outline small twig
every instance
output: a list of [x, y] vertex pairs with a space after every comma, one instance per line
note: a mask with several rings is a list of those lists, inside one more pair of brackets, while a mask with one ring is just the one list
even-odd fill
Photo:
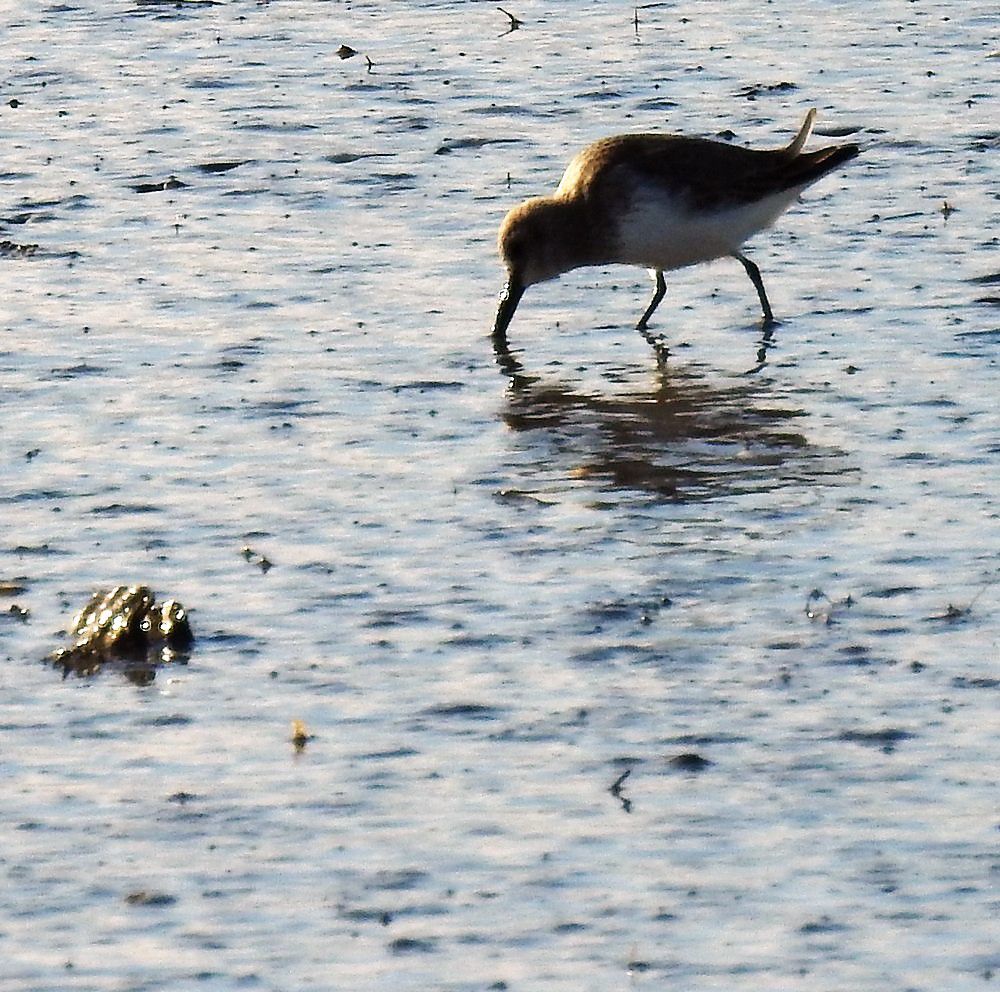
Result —
[[525, 23], [503, 8], [498, 6], [497, 9], [507, 17], [510, 19], [510, 28], [503, 34], [509, 34], [521, 27]]
[[617, 798], [621, 793], [621, 788], [626, 779], [631, 775], [631, 769], [628, 769], [620, 775], [611, 786], [608, 791]]
[[966, 608], [967, 612], [972, 610], [972, 608], [975, 604], [983, 595], [995, 582], [997, 580], [991, 579], [984, 583], [979, 592], [975, 595]]
[[813, 589], [807, 598], [805, 609], [806, 616], [811, 620], [818, 620], [829, 626], [834, 623], [834, 611], [841, 607], [850, 607], [854, 605], [853, 597], [849, 595], [841, 600], [833, 601], [821, 589]]
[[626, 813], [630, 813], [632, 809], [632, 800], [622, 795], [622, 786], [625, 781], [631, 774], [631, 769], [626, 769], [614, 782], [609, 789], [610, 794], [620, 801], [623, 809]]
[[991, 579], [984, 583], [976, 594], [965, 607], [959, 607], [950, 603], [944, 613], [930, 618], [932, 620], [940, 620], [953, 621], [970, 615], [974, 606], [990, 587], [995, 584], [996, 579]]

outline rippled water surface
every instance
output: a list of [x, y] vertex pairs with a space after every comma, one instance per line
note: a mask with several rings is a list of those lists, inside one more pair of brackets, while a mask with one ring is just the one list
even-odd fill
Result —
[[[2, 7], [0, 266], [0, 654], [1, 670], [0, 958], [4, 992], [222, 989], [978, 991], [1000, 981], [998, 873], [998, 346], [1000, 342], [1000, 14], [987, 2], [614, 4], [509, 4], [519, 30], [491, 3], [83, 3]], [[631, 328], [649, 296], [648, 276], [634, 269], [585, 269], [528, 291], [510, 330], [513, 359], [498, 368], [487, 338], [500, 280], [495, 228], [511, 204], [554, 187], [568, 158], [591, 139], [621, 130], [684, 131], [773, 147], [788, 140], [811, 105], [820, 110], [814, 143], [857, 140], [863, 156], [823, 181], [752, 247], [780, 323], [764, 348], [754, 292], [740, 267], [728, 260], [671, 274], [654, 327], [670, 347], [664, 363]], [[198, 641], [191, 657], [138, 686], [121, 670], [68, 678], [44, 661], [93, 590], [138, 581], [187, 605]], [[313, 736], [299, 752], [291, 742], [293, 719]]]

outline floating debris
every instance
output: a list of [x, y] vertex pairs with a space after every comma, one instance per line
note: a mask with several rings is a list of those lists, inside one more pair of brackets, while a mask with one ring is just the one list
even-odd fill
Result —
[[508, 144], [517, 143], [520, 139], [500, 137], [465, 137], [461, 138], [446, 138], [435, 151], [434, 155], [443, 155], [466, 149], [476, 149], [493, 144]]
[[[342, 44], [335, 54], [342, 60], [350, 59], [360, 54], [357, 50], [347, 45]], [[365, 55], [365, 59], [367, 70], [369, 74], [373, 71], [375, 64], [369, 56]]]
[[435, 939], [423, 938], [400, 937], [391, 941], [388, 947], [391, 953], [400, 955], [417, 953], [426, 954], [433, 953], [437, 945]]
[[149, 183], [142, 183], [131, 186], [134, 192], [142, 194], [172, 190], [182, 188], [187, 188], [188, 184], [184, 183], [172, 175], [165, 180]]
[[497, 10], [504, 14], [509, 19], [510, 23], [509, 29], [500, 36], [502, 37], [519, 29], [525, 23], [523, 21], [513, 15], [508, 11], [498, 5]]
[[632, 810], [632, 800], [622, 794], [622, 787], [627, 778], [631, 775], [631, 769], [626, 769], [612, 784], [609, 789], [610, 794], [620, 801], [623, 811], [629, 814]]
[[155, 665], [185, 660], [194, 640], [186, 609], [173, 599], [156, 605], [154, 593], [146, 586], [119, 586], [107, 592], [96, 592], [73, 620], [68, 633], [76, 639], [73, 646], [55, 651], [48, 659], [54, 666], [62, 668], [64, 675], [94, 675], [108, 664], [123, 663], [130, 678], [142, 684], [148, 684], [155, 676]]
[[892, 753], [898, 744], [912, 739], [916, 736], [913, 732], [893, 727], [888, 728], [869, 731], [849, 730], [841, 732], [837, 739], [844, 742], [855, 743], [860, 745], [876, 747], [884, 753]]
[[633, 946], [629, 953], [626, 968], [627, 974], [631, 977], [648, 972], [651, 968], [651, 963], [640, 957], [637, 946]]
[[944, 613], [936, 616], [933, 616], [929, 619], [936, 620], [954, 621], [968, 615], [970, 608], [961, 608], [949, 603]]
[[764, 94], [789, 92], [798, 89], [797, 84], [787, 81], [783, 81], [773, 84], [753, 84], [745, 86], [734, 95], [741, 97], [751, 101]]
[[807, 598], [805, 609], [806, 616], [811, 620], [821, 622], [828, 626], [835, 622], [834, 615], [841, 607], [850, 607], [854, 605], [854, 600], [850, 595], [839, 601], [833, 601], [821, 589], [813, 589]]
[[687, 752], [675, 756], [669, 759], [668, 765], [675, 770], [687, 772], [700, 772], [711, 766], [713, 762], [694, 752]]
[[177, 9], [218, 6], [221, 0], [135, 0], [136, 7], [171, 7]]
[[513, 489], [503, 489], [493, 493], [494, 500], [502, 505], [521, 506], [519, 507], [530, 506], [544, 507], [556, 505], [554, 500], [547, 500], [539, 497], [529, 492]]
[[127, 894], [124, 901], [129, 905], [147, 907], [163, 907], [172, 905], [178, 901], [176, 897], [165, 893], [157, 892], [152, 892], [145, 890], [141, 890]]
[[242, 555], [247, 562], [256, 564], [261, 570], [265, 574], [273, 567], [273, 563], [267, 558], [246, 545], [241, 551]]
[[0, 243], [0, 256], [7, 257], [31, 257], [38, 251], [39, 244], [21, 244], [8, 240], [2, 240]]
[[211, 174], [225, 173], [246, 164], [250, 160], [234, 160], [232, 161], [218, 161], [201, 163], [196, 166], [200, 172]]
[[966, 606], [962, 607], [949, 603], [947, 607], [943, 613], [926, 618], [931, 621], [937, 621], [954, 622], [968, 617], [971, 615], [973, 608], [988, 589], [995, 583], [996, 579], [991, 579], [984, 584]]
[[301, 753], [304, 749], [306, 745], [314, 737], [308, 731], [306, 726], [303, 721], [296, 719], [292, 721], [292, 735], [291, 740], [297, 752]]

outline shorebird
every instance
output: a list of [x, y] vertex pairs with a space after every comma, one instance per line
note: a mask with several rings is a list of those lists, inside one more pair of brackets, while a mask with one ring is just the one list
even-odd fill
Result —
[[701, 138], [660, 134], [626, 134], [601, 139], [576, 155], [569, 164], [554, 195], [531, 198], [509, 211], [499, 229], [498, 248], [508, 279], [500, 295], [493, 333], [494, 345], [506, 351], [506, 331], [526, 288], [579, 267], [620, 263], [649, 268], [655, 283], [654, 295], [636, 325], [643, 333], [666, 291], [663, 272], [727, 256], [739, 260], [757, 291], [766, 327], [775, 321], [758, 268], [740, 249], [751, 236], [771, 226], [805, 188], [860, 153], [856, 144], [835, 145], [804, 152], [817, 112], [811, 108], [794, 140], [780, 149], [756, 150]]

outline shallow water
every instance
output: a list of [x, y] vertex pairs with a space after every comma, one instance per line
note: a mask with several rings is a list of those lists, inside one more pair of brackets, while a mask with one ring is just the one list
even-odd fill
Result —
[[[3, 668], [0, 959], [6, 989], [404, 989], [977, 990], [996, 983], [998, 594], [998, 41], [999, 17], [988, 3], [805, 4], [648, 6], [601, 4], [509, 6], [526, 24], [514, 33], [493, 4], [66, 4], [2, 14], [5, 53], [0, 275], [1, 653]], [[756, 295], [739, 266], [725, 261], [672, 274], [654, 326], [671, 348], [664, 367], [632, 327], [651, 290], [644, 272], [586, 269], [527, 292], [510, 331], [518, 375], [496, 367], [487, 337], [501, 277], [492, 242], [506, 208], [555, 185], [568, 157], [591, 139], [616, 130], [678, 130], [773, 146], [789, 139], [810, 105], [821, 112], [814, 140], [859, 140], [863, 157], [823, 181], [752, 247], [780, 323], [761, 363]], [[68, 680], [42, 661], [93, 590], [135, 580], [185, 603], [198, 639], [192, 658], [139, 688], [117, 671]], [[296, 718], [314, 735], [299, 754], [289, 740]]]

